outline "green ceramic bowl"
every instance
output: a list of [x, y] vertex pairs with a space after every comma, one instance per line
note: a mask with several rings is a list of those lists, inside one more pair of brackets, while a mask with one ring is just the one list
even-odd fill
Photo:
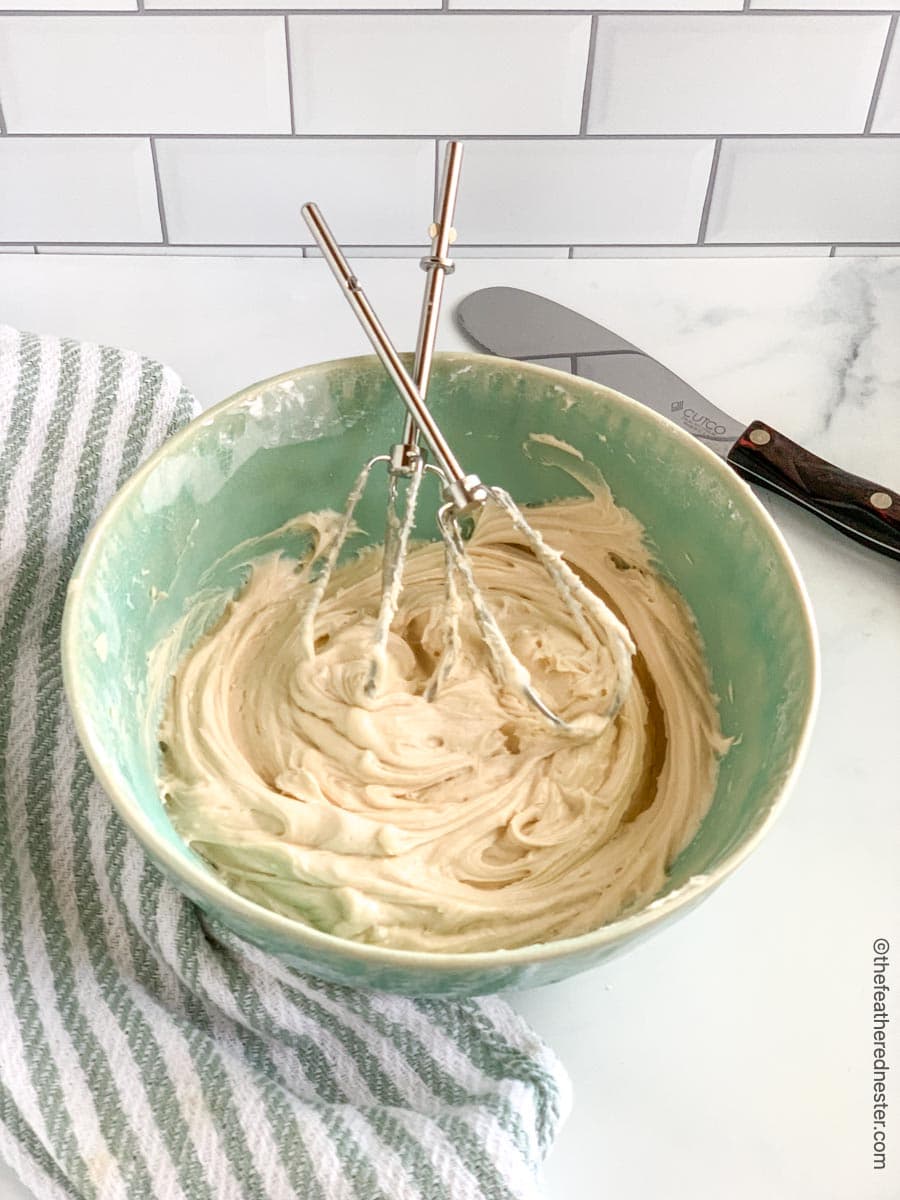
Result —
[[[741, 736], [723, 762], [714, 803], [697, 836], [674, 864], [662, 893], [641, 910], [581, 937], [511, 950], [447, 955], [393, 950], [344, 941], [263, 909], [229, 890], [173, 830], [156, 787], [158, 697], [147, 688], [147, 656], [201, 594], [209, 598], [241, 584], [244, 558], [230, 549], [272, 531], [302, 510], [340, 506], [363, 460], [395, 442], [403, 408], [380, 364], [368, 357], [309, 366], [252, 386], [199, 417], [155, 454], [121, 490], [92, 530], [70, 584], [62, 640], [66, 686], [80, 736], [96, 773], [121, 815], [156, 863], [187, 896], [239, 934], [294, 966], [343, 983], [419, 995], [468, 995], [551, 982], [585, 969], [686, 912], [716, 888], [756, 846], [784, 802], [808, 741], [817, 693], [817, 650], [809, 603], [794, 563], [773, 522], [745, 484], [709, 450], [649, 410], [612, 390], [543, 368], [477, 355], [437, 355], [428, 399], [466, 469], [507, 488], [522, 503], [580, 494], [581, 488], [564, 471], [537, 464], [522, 451], [530, 433], [549, 433], [575, 447], [601, 469], [616, 498], [644, 523], [663, 569], [691, 605], [705, 643], [726, 733]], [[382, 534], [384, 491], [373, 482], [359, 510], [360, 523], [377, 540]], [[191, 641], [222, 605], [212, 600], [182, 639]], [[434, 537], [432, 497], [418, 519], [420, 536]]]

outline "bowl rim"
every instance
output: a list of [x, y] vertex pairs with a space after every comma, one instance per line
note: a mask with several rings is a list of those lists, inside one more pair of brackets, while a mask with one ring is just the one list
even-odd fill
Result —
[[769, 537], [800, 602], [811, 669], [811, 685], [793, 758], [762, 822], [710, 872], [690, 877], [683, 885], [648, 902], [643, 908], [580, 935], [507, 949], [450, 952], [403, 949], [353, 941], [320, 930], [273, 911], [234, 892], [209, 869], [180, 855], [155, 828], [129, 791], [116, 781], [86, 705], [80, 701], [76, 641], [83, 595], [82, 581], [98, 554], [108, 527], [157, 465], [194, 436], [197, 426], [247, 401], [262, 390], [331, 370], [377, 365], [376, 355], [361, 355], [308, 364], [253, 383], [199, 413], [183, 428], [163, 442], [120, 487], [87, 534], [68, 585], [61, 629], [61, 655], [64, 687], [78, 736], [97, 779], [122, 819], [156, 860], [213, 908], [222, 908], [242, 923], [278, 938], [281, 953], [290, 952], [292, 942], [298, 951], [352, 960], [372, 968], [423, 969], [448, 975], [482, 969], [538, 966], [615, 945], [659, 923], [713, 890], [749, 857], [780, 815], [806, 758], [819, 702], [821, 683], [819, 640], [811, 601], [793, 555], [776, 523], [750, 488], [712, 449], [649, 407], [610, 387], [538, 364], [467, 351], [441, 351], [434, 360], [492, 367], [513, 367], [518, 372], [577, 388], [587, 395], [599, 393], [688, 447], [715, 476], [736, 490]]

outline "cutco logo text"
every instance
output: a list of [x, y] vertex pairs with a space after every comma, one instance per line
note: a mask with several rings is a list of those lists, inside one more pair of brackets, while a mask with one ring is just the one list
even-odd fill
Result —
[[685, 408], [682, 401], [676, 401], [671, 404], [671, 412], [676, 413], [681, 412], [683, 423], [701, 436], [720, 437], [727, 436], [726, 426], [719, 424], [690, 407]]

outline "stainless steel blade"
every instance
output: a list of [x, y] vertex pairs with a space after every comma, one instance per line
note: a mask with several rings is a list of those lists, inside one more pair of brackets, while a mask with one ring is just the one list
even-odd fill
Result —
[[506, 357], [546, 364], [616, 389], [655, 410], [704, 442], [724, 459], [746, 426], [720, 410], [671, 370], [607, 328], [549, 299], [516, 288], [494, 287], [472, 293], [457, 306], [457, 320], [464, 331], [482, 348]]

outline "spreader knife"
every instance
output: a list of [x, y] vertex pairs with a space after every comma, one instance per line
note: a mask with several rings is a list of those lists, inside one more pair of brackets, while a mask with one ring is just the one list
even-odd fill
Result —
[[763, 421], [755, 420], [746, 426], [715, 407], [690, 385], [652, 357], [603, 326], [547, 298], [515, 288], [495, 287], [474, 292], [460, 302], [456, 315], [461, 328], [482, 348], [504, 357], [551, 366], [619, 390], [673, 421], [721, 456], [746, 480], [770, 489], [799, 504], [846, 535], [876, 551], [900, 559], [900, 495], [889, 488], [855, 476], [814, 455]]

